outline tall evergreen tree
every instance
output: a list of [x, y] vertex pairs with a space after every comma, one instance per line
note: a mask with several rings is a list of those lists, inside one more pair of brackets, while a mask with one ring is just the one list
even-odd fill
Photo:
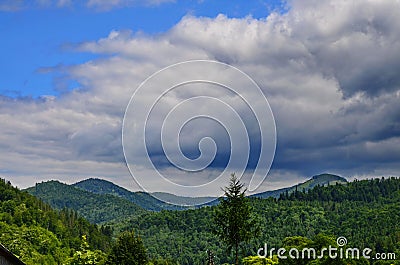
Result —
[[220, 203], [216, 208], [214, 214], [214, 219], [215, 227], [214, 231], [221, 241], [227, 245], [229, 251], [234, 251], [235, 255], [235, 264], [239, 264], [239, 248], [242, 243], [249, 241], [260, 232], [259, 225], [250, 205], [248, 200], [245, 196], [246, 189], [244, 188], [244, 184], [239, 181], [240, 180], [232, 173], [229, 186], [224, 188], [224, 197], [220, 199]]

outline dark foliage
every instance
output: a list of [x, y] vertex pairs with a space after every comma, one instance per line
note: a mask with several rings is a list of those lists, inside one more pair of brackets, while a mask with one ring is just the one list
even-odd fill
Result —
[[99, 224], [103, 224], [115, 220], [120, 220], [129, 216], [141, 214], [145, 212], [145, 210], [133, 203], [122, 198], [116, 196], [105, 194], [96, 194], [56, 181], [50, 181], [46, 182], [40, 183], [33, 187], [26, 190], [31, 194], [36, 196], [57, 209], [69, 208], [74, 210], [91, 222]]
[[147, 263], [148, 261], [146, 250], [140, 237], [135, 235], [133, 231], [131, 232], [123, 232], [118, 238], [109, 255], [107, 264], [112, 265], [142, 265]]

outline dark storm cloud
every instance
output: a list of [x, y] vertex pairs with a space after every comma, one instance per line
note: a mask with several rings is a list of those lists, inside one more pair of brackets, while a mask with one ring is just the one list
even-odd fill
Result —
[[[383, 93], [389, 93], [398, 91], [400, 84], [400, 77], [398, 73], [400, 66], [400, 55], [397, 51], [400, 47], [400, 18], [399, 3], [395, 1], [353, 1], [345, 2], [294, 1], [296, 20], [292, 20], [294, 33], [304, 44], [309, 52], [314, 58], [316, 65], [322, 68], [325, 73], [334, 76], [337, 80], [344, 97], [350, 97], [357, 93], [362, 92], [369, 96], [377, 96]], [[327, 13], [329, 8], [331, 12]]]
[[[231, 19], [221, 15], [215, 18], [185, 17], [169, 31], [155, 36], [136, 35], [122, 31], [112, 31], [107, 38], [78, 45], [77, 51], [98, 53], [104, 55], [101, 59], [70, 67], [66, 71], [82, 85], [80, 89], [69, 92], [58, 98], [44, 98], [40, 101], [2, 98], [0, 104], [2, 125], [0, 129], [1, 168], [27, 175], [50, 174], [52, 169], [62, 175], [99, 173], [104, 176], [127, 175], [127, 170], [121, 166], [121, 128], [124, 111], [135, 88], [150, 75], [169, 64], [196, 58], [207, 59], [218, 59], [231, 63], [251, 76], [261, 88], [268, 99], [275, 117], [278, 137], [277, 148], [272, 174], [284, 178], [291, 176], [307, 176], [326, 171], [347, 175], [400, 175], [400, 3], [396, 1], [303, 1], [289, 1], [290, 9], [284, 14], [274, 13], [264, 19]], [[201, 137], [212, 135], [215, 139], [222, 138], [218, 159], [209, 170], [201, 173], [206, 180], [227, 162], [221, 156], [227, 154], [226, 132], [200, 124], [185, 128], [180, 144], [184, 153], [191, 158], [199, 154], [198, 143]], [[238, 113], [242, 114], [251, 135], [251, 144], [256, 148], [260, 143], [257, 121], [239, 107]], [[149, 137], [156, 140], [149, 142], [150, 154], [159, 164], [166, 165], [159, 144], [159, 134], [150, 130]], [[186, 97], [201, 94], [202, 90], [193, 89], [170, 95], [167, 103], [172, 105]], [[236, 99], [224, 91], [213, 91], [215, 97], [233, 103]], [[185, 175], [171, 168], [163, 167], [181, 182]], [[152, 121], [154, 128], [160, 127], [163, 121], [159, 115]], [[145, 175], [148, 168], [142, 168], [142, 156], [134, 160]], [[145, 96], [138, 104], [150, 104]], [[208, 106], [191, 106], [198, 111]], [[250, 104], [259, 104], [256, 99]], [[253, 167], [256, 160], [251, 157]]]

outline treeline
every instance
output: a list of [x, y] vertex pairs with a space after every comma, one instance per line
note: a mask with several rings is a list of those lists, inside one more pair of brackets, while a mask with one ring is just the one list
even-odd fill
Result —
[[[108, 225], [99, 225], [92, 224], [73, 210], [66, 208], [55, 210], [48, 204], [33, 196], [12, 186], [10, 182], [0, 179], [0, 242], [8, 249], [28, 265], [34, 265], [38, 264], [45, 265], [85, 265], [89, 264], [98, 265], [145, 265], [161, 265], [174, 264], [171, 260], [160, 258], [149, 258], [143, 245], [141, 237], [133, 231], [125, 232], [116, 235], [113, 228]], [[111, 200], [104, 209], [102, 204], [91, 204], [96, 212], [111, 211], [110, 204], [115, 200]], [[53, 188], [58, 187], [58, 183], [54, 182]], [[81, 193], [72, 193], [71, 197], [75, 194]], [[108, 212], [104, 214], [113, 214]]]
[[[136, 253], [142, 253], [137, 257], [132, 256], [131, 264], [157, 264], [204, 265], [207, 259], [206, 250], [211, 250], [214, 254], [215, 265], [231, 262], [233, 258], [226, 248], [212, 232], [214, 228], [213, 217], [215, 206], [182, 211], [163, 211], [159, 212], [143, 211], [119, 220], [113, 220], [112, 226], [99, 226], [91, 224], [73, 211], [68, 209], [54, 210], [47, 204], [36, 198], [11, 186], [9, 182], [0, 180], [0, 242], [28, 264], [111, 264], [122, 264], [119, 259], [126, 253], [134, 253], [129, 249], [137, 249]], [[314, 260], [298, 261], [267, 259], [261, 260], [255, 256], [258, 249], [267, 243], [271, 248], [333, 244], [338, 236], [347, 237], [347, 247], [370, 248], [376, 253], [394, 253], [399, 260], [400, 254], [400, 179], [396, 178], [357, 181], [342, 185], [318, 186], [306, 192], [298, 190], [288, 194], [284, 194], [278, 199], [273, 198], [265, 199], [250, 198], [249, 202], [261, 225], [261, 234], [246, 245], [242, 245], [241, 257], [249, 257], [242, 261], [246, 264], [373, 264], [399, 264], [398, 260], [386, 261], [367, 260], [351, 261]], [[102, 205], [92, 204], [95, 212], [100, 213], [105, 210]], [[113, 237], [120, 238], [114, 242]], [[132, 263], [138, 259], [139, 263]]]
[[366, 180], [361, 181], [357, 180], [347, 183], [346, 185], [340, 184], [324, 186], [317, 186], [310, 190], [306, 191], [297, 189], [293, 192], [289, 194], [288, 192], [282, 193], [279, 198], [281, 200], [290, 200], [313, 201], [317, 200], [320, 201], [330, 201], [337, 202], [352, 201], [373, 202], [380, 201], [384, 202], [385, 198], [390, 200], [397, 196], [400, 189], [400, 182], [398, 178], [390, 177], [392, 178], [386, 178]]
[[65, 209], [58, 211], [53, 210], [50, 206], [33, 196], [19, 190], [11, 185], [10, 183], [0, 178], [0, 242], [27, 264], [64, 264], [68, 258], [72, 257], [76, 250], [80, 250], [82, 243], [82, 235], [86, 235], [88, 243], [92, 249], [97, 249], [103, 251], [108, 251], [111, 246], [112, 231], [111, 227], [105, 226], [100, 227], [90, 223], [85, 219], [81, 217], [73, 210]]
[[[285, 239], [297, 236], [311, 239], [323, 235], [335, 238], [342, 236], [347, 238], [349, 247], [368, 248], [373, 249], [373, 253], [394, 253], [400, 258], [400, 180], [396, 178], [357, 181], [344, 185], [335, 185], [324, 187], [316, 187], [308, 192], [298, 191], [287, 196], [283, 195], [280, 199], [258, 199], [252, 198], [250, 202], [262, 225], [262, 234], [252, 242], [245, 246], [242, 254], [246, 256], [254, 256], [259, 248], [266, 243], [272, 247], [278, 248], [284, 245]], [[118, 229], [127, 230], [134, 229], [142, 237], [150, 257], [165, 257], [181, 264], [204, 264], [207, 257], [206, 250], [213, 250], [217, 264], [221, 264], [232, 260], [221, 243], [212, 232], [213, 225], [212, 221], [213, 207], [205, 207], [197, 210], [176, 211], [148, 212], [140, 216], [135, 216], [123, 224]]]

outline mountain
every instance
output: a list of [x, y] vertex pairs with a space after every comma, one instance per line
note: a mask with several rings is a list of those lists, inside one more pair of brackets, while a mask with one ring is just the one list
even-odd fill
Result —
[[[119, 186], [109, 181], [95, 178], [92, 178], [69, 185], [56, 181], [41, 182], [34, 187], [26, 189], [26, 191], [48, 203], [53, 207], [57, 209], [69, 208], [74, 210], [91, 222], [99, 224], [112, 223], [117, 222], [130, 216], [135, 216], [143, 214], [147, 210], [153, 211], [170, 210], [183, 210], [191, 208], [199, 208], [199, 206], [194, 207], [184, 206], [187, 205], [200, 204], [205, 203], [210, 206], [218, 204], [218, 201], [212, 197], [184, 197], [162, 192], [153, 193], [157, 198], [146, 192], [133, 192]], [[297, 189], [298, 191], [309, 190], [316, 186], [325, 186], [329, 184], [342, 183], [347, 183], [346, 179], [336, 175], [328, 174], [322, 174], [313, 177], [307, 181], [291, 187], [251, 195], [250, 197], [266, 198], [271, 197], [278, 198], [283, 193], [291, 194]], [[171, 204], [166, 202], [173, 202], [180, 205]]]
[[27, 192], [41, 199], [53, 207], [57, 209], [69, 208], [74, 210], [91, 222], [100, 224], [124, 218], [134, 215], [139, 215], [145, 212], [145, 210], [139, 206], [123, 198], [107, 194], [97, 194], [83, 190], [74, 186], [65, 184], [58, 181], [50, 181], [37, 184], [33, 187], [26, 189]]
[[213, 201], [217, 199], [216, 197], [192, 197], [178, 196], [173, 194], [162, 192], [155, 192], [150, 194], [166, 202], [185, 206], [198, 205], [208, 204], [208, 203]]
[[296, 186], [298, 191], [302, 191], [303, 189], [307, 191], [317, 186], [323, 186], [334, 185], [337, 183], [341, 184], [345, 184], [349, 182], [344, 178], [337, 175], [330, 174], [324, 173], [326, 174], [322, 174], [314, 176], [309, 180], [303, 183], [293, 186], [296, 190]]
[[112, 240], [112, 229], [109, 227], [99, 227], [78, 216], [76, 212], [66, 209], [59, 211], [54, 210], [47, 204], [35, 197], [14, 187], [8, 182], [0, 178], [0, 242], [9, 250], [16, 255], [26, 264], [44, 264], [49, 265], [66, 264], [69, 259], [74, 252], [81, 249], [82, 235], [86, 235], [89, 244], [91, 248], [107, 252], [110, 248]]
[[[213, 197], [189, 197], [179, 196], [164, 192], [155, 192], [150, 194], [143, 192], [132, 192], [109, 181], [96, 178], [91, 178], [74, 184], [72, 185], [83, 190], [98, 194], [108, 194], [124, 198], [134, 203], [147, 210], [157, 211], [164, 210], [177, 210], [188, 209], [184, 206], [193, 205], [199, 205], [203, 204], [208, 205], [213, 205], [217, 204], [217, 198]], [[316, 186], [320, 186], [333, 185], [337, 183], [343, 184], [348, 183], [346, 179], [337, 175], [324, 173], [313, 177], [305, 182], [290, 187], [254, 194], [249, 197], [267, 198], [270, 197], [279, 198], [280, 194], [287, 192], [291, 193], [297, 189], [300, 191], [304, 190], [306, 191]], [[180, 205], [182, 206], [177, 206], [174, 204]]]
[[[185, 197], [163, 192], [156, 192], [152, 194], [144, 192], [132, 192], [109, 181], [96, 178], [90, 178], [71, 185], [64, 184], [57, 181], [52, 181], [44, 182], [26, 190], [30, 193], [40, 198], [54, 207], [60, 209], [67, 207], [75, 210], [90, 221], [96, 223], [108, 223], [119, 218], [134, 215], [140, 215], [146, 210], [154, 211], [169, 210], [182, 210], [192, 208], [199, 208], [199, 206], [191, 207], [186, 205], [196, 205], [204, 203], [207, 205], [215, 205], [219, 203], [214, 197]], [[278, 198], [283, 193], [293, 193], [296, 189], [299, 191], [311, 189], [316, 186], [325, 186], [329, 184], [342, 183], [347, 183], [347, 180], [339, 176], [330, 174], [322, 174], [313, 177], [305, 182], [291, 187], [254, 194], [249, 197], [267, 198], [270, 197]], [[101, 204], [102, 210], [98, 209]]]
[[[334, 261], [330, 260], [307, 261], [302, 263], [298, 260], [293, 260], [286, 263], [285, 260], [279, 260], [279, 264], [315, 264], [321, 261], [320, 264], [399, 264], [400, 250], [400, 178], [364, 180], [351, 182], [344, 185], [325, 185], [317, 186], [303, 193], [301, 189], [277, 200], [269, 199], [250, 199], [253, 210], [259, 219], [261, 232], [253, 243], [249, 243], [244, 250], [245, 255], [255, 255], [257, 249], [265, 243], [269, 246], [285, 247], [285, 241], [289, 248], [300, 245], [304, 247], [305, 242], [318, 242], [313, 246], [335, 245], [337, 237], [346, 237], [349, 247], [367, 247], [372, 249], [374, 253], [396, 253], [395, 257], [396, 261], [385, 261], [385, 263], [370, 263], [360, 259]], [[229, 260], [225, 247], [217, 237], [212, 233], [214, 208], [210, 207], [203, 207], [196, 210], [176, 211], [148, 212], [141, 216], [137, 216], [125, 222], [126, 226], [120, 230], [134, 230], [142, 236], [150, 257], [158, 257], [162, 252], [164, 256], [175, 258], [180, 265], [203, 264], [207, 257], [205, 251], [210, 248], [219, 264], [231, 264], [233, 260]], [[334, 176], [323, 175], [314, 177], [307, 182], [308, 187], [327, 181], [345, 181]]]
[[[132, 192], [113, 183], [109, 181], [104, 180], [95, 178], [92, 178], [75, 183], [71, 185], [82, 190], [93, 193], [98, 194], [107, 195], [111, 195], [119, 197], [134, 203], [139, 206], [147, 210], [155, 211], [168, 210], [179, 210], [186, 209], [185, 207], [179, 206], [172, 204], [167, 203], [163, 201], [159, 200], [152, 196], [148, 193], [144, 192]], [[185, 203], [177, 203], [182, 205]], [[180, 201], [184, 202], [182, 199]]]
[[[249, 199], [261, 223], [258, 242], [266, 242], [274, 246], [282, 246], [287, 238], [297, 240], [309, 240], [303, 237], [315, 240], [320, 236], [335, 242], [337, 237], [344, 236], [348, 239], [351, 246], [368, 246], [375, 252], [400, 254], [400, 226], [398, 221], [400, 217], [400, 179], [396, 178], [355, 181], [349, 183], [344, 179], [338, 176], [327, 174], [323, 174], [313, 177], [305, 182], [288, 188], [269, 192], [281, 193], [285, 190], [279, 200], [267, 199]], [[203, 264], [205, 257], [205, 249], [212, 249], [220, 264], [229, 262], [226, 252], [220, 241], [212, 232], [212, 218], [214, 210], [211, 206], [183, 211], [146, 211], [142, 213], [116, 217], [110, 223], [115, 231], [134, 230], [142, 239], [151, 259], [160, 257], [171, 259], [183, 265], [196, 264]], [[79, 203], [71, 203], [70, 207], [80, 207], [88, 201], [87, 197], [95, 197], [99, 196], [104, 200], [114, 198], [122, 200], [124, 204], [134, 204], [128, 200], [109, 194], [98, 194], [86, 191], [72, 185], [63, 184], [56, 181], [51, 181], [35, 185], [32, 189], [51, 193], [47, 196], [51, 201], [59, 197], [60, 202], [69, 197], [64, 193], [72, 193], [78, 196]], [[9, 195], [0, 189], [0, 199], [5, 196], [3, 206], [3, 212], [0, 211], [0, 237], [6, 235], [8, 240], [12, 242], [14, 233], [18, 233], [17, 228], [11, 230], [7, 227], [3, 228], [1, 220], [9, 220], [7, 213], [11, 210], [7, 202]], [[95, 213], [114, 214], [114, 209], [102, 205], [106, 201], [97, 201], [98, 205], [89, 200], [91, 206], [97, 209]], [[15, 208], [15, 218], [17, 222], [35, 214], [19, 214], [32, 203], [25, 202]], [[99, 193], [107, 190], [103, 181], [88, 181], [95, 186], [102, 186], [90, 188]], [[116, 195], [121, 188], [109, 182], [109, 187]], [[47, 217], [38, 216], [36, 222], [40, 222], [47, 226]], [[256, 249], [260, 246], [252, 244], [247, 249]], [[335, 183], [348, 183], [346, 185], [330, 185]], [[246, 255], [255, 255], [250, 250]], [[41, 261], [31, 264], [46, 264]], [[72, 253], [67, 251], [61, 250], [62, 253]], [[52, 189], [45, 186], [54, 186]]]
[[259, 193], [250, 196], [250, 197], [265, 198], [271, 197], [278, 198], [279, 198], [282, 193], [286, 193], [287, 192], [289, 194], [297, 190], [299, 191], [303, 191], [303, 190], [307, 191], [317, 186], [322, 186], [333, 185], [337, 183], [341, 184], [345, 184], [348, 183], [346, 179], [337, 175], [329, 174], [326, 173], [314, 176], [310, 179], [302, 183], [289, 187], [276, 190]]

